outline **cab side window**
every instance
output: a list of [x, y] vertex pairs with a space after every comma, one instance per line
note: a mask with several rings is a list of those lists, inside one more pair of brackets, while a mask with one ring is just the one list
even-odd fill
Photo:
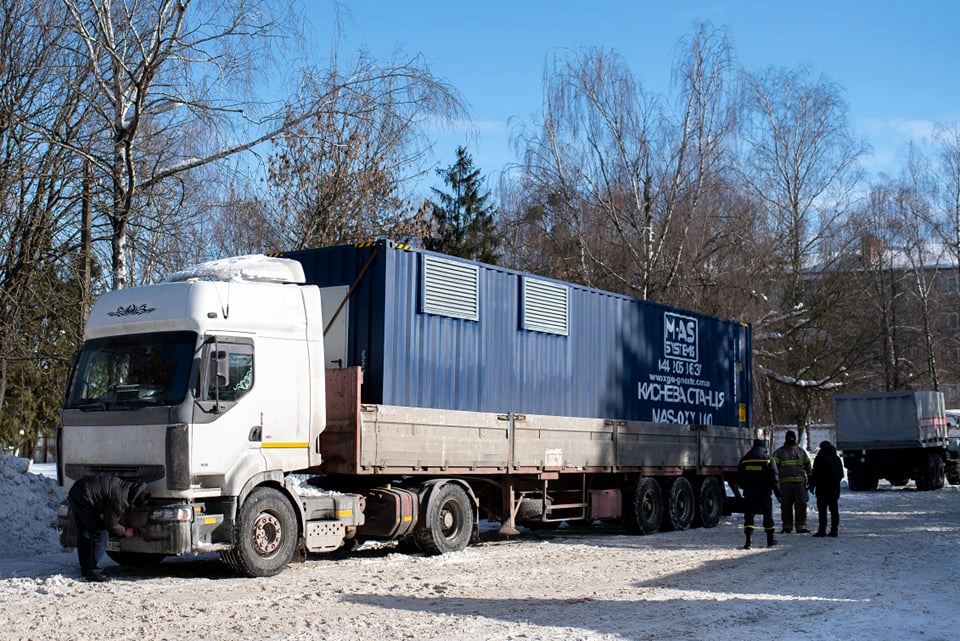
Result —
[[220, 341], [210, 345], [207, 354], [202, 399], [206, 401], [219, 401], [223, 403], [235, 403], [252, 389], [254, 382], [254, 354], [252, 345], [247, 344], [229, 343]]

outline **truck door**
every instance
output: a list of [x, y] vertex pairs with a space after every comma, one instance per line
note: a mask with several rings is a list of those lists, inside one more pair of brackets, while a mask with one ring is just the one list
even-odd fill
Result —
[[234, 337], [215, 337], [205, 344], [201, 353], [201, 367], [194, 411], [194, 422], [191, 439], [191, 474], [200, 478], [201, 485], [215, 486], [237, 464], [264, 469], [264, 459], [260, 452], [262, 422], [258, 397], [265, 393], [270, 394], [264, 381], [258, 381], [253, 339]]
[[[344, 301], [349, 290], [349, 286], [336, 286], [332, 287], [320, 288], [323, 323], [325, 329], [329, 327], [324, 336], [325, 368], [342, 368], [348, 366], [348, 336], [349, 300]], [[333, 325], [330, 326], [331, 317], [340, 308]]]

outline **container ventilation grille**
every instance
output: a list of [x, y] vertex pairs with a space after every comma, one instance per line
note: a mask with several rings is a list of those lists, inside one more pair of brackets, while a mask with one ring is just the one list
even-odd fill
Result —
[[479, 266], [423, 255], [423, 313], [439, 315], [475, 321], [479, 320]]
[[550, 333], [567, 336], [569, 331], [568, 320], [568, 310], [569, 288], [563, 285], [530, 278], [523, 278], [523, 296], [522, 325], [525, 330]]

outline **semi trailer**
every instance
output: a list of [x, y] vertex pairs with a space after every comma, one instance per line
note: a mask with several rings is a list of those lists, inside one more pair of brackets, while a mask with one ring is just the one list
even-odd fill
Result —
[[[516, 534], [519, 524], [619, 520], [633, 533], [716, 526], [724, 511], [725, 484], [751, 442], [751, 333], [748, 325], [382, 240], [362, 244], [211, 261], [173, 274], [163, 283], [108, 292], [93, 305], [68, 385], [58, 433], [58, 475], [64, 488], [87, 474], [108, 474], [147, 482], [151, 503], [126, 515], [135, 537], [109, 540], [108, 554], [120, 564], [153, 564], [168, 556], [216, 552], [241, 575], [262, 576], [278, 573], [294, 558], [348, 548], [363, 540], [393, 540], [428, 553], [458, 552], [477, 538], [480, 519], [499, 521], [503, 534]], [[69, 506], [60, 509], [61, 543], [72, 545]]]
[[836, 423], [838, 448], [842, 451], [849, 487], [853, 491], [875, 490], [881, 477], [896, 487], [906, 485], [912, 478], [919, 490], [942, 489], [945, 479], [959, 484], [957, 440], [949, 438], [943, 393], [930, 391], [842, 393], [834, 396], [834, 414]]

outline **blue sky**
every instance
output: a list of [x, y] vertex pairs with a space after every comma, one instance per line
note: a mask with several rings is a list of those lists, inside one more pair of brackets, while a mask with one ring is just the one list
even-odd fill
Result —
[[[537, 2], [487, 0], [483, 2], [378, 2], [367, 0], [340, 4], [340, 51], [349, 52], [364, 47], [377, 57], [388, 57], [396, 51], [424, 54], [434, 73], [447, 80], [463, 94], [474, 122], [471, 133], [462, 128], [437, 132], [436, 163], [450, 164], [457, 144], [466, 144], [478, 165], [494, 182], [505, 165], [516, 160], [509, 139], [511, 121], [534, 122], [542, 100], [542, 75], [545, 58], [557, 49], [601, 46], [619, 51], [646, 89], [663, 94], [670, 91], [670, 73], [678, 42], [702, 20], [727, 29], [741, 64], [750, 71], [775, 66], [809, 65], [844, 86], [854, 130], [873, 147], [863, 166], [870, 172], [896, 172], [905, 142], [929, 135], [936, 122], [960, 122], [960, 2], [943, 1], [804, 2], [782, 3], [766, 1], [716, 2], [611, 2], [606, 0]], [[314, 0], [307, 15], [312, 37], [319, 47], [329, 48], [334, 28], [334, 4]]]

